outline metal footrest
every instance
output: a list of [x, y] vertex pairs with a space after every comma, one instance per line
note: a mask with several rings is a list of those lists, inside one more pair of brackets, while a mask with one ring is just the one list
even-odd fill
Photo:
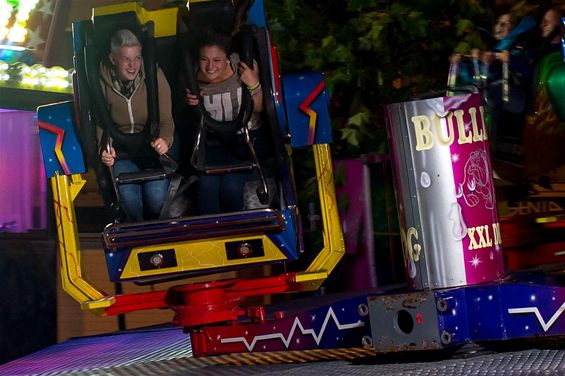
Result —
[[242, 163], [237, 163], [226, 165], [215, 165], [205, 166], [205, 173], [210, 175], [217, 174], [223, 174], [233, 172], [251, 171], [252, 169], [257, 167], [257, 165], [250, 162], [240, 162]]
[[214, 237], [238, 235], [271, 231], [283, 231], [285, 227], [283, 216], [279, 210], [269, 209], [257, 210], [233, 213], [182, 218], [171, 220], [159, 220], [125, 224], [111, 224], [106, 227], [103, 232], [104, 241], [107, 248], [130, 247], [175, 242]]
[[167, 177], [167, 173], [162, 169], [149, 169], [138, 172], [122, 173], [114, 179], [117, 184], [125, 184], [140, 183], [148, 181], [165, 179]]

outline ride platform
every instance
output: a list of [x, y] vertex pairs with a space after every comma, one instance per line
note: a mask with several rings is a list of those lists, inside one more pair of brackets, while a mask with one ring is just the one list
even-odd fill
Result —
[[503, 347], [486, 348], [475, 345], [468, 345], [456, 351], [381, 354], [365, 349], [321, 349], [300, 351], [232, 354], [198, 358], [194, 358], [189, 337], [178, 327], [158, 327], [91, 337], [74, 338], [35, 353], [0, 366], [1, 375], [119, 375], [185, 375], [190, 374], [209, 375], [253, 375], [266, 374], [303, 375], [372, 375], [376, 374], [420, 376], [427, 375], [513, 375], [565, 375], [565, 358], [564, 341], [548, 341], [510, 346], [507, 342]]

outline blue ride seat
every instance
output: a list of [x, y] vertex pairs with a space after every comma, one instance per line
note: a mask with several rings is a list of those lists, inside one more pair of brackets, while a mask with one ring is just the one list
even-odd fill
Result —
[[[103, 198], [107, 206], [114, 209], [116, 220], [120, 221], [125, 217], [120, 207], [117, 189], [118, 184], [139, 183], [147, 181], [166, 178], [170, 180], [168, 197], [162, 208], [160, 217], [168, 217], [171, 204], [183, 184], [183, 176], [176, 174], [178, 163], [168, 154], [158, 156], [150, 146], [150, 142], [159, 135], [159, 106], [158, 99], [156, 46], [152, 20], [141, 26], [134, 11], [94, 17], [92, 22], [85, 22], [74, 37], [80, 39], [80, 45], [85, 46], [79, 51], [75, 51], [75, 65], [78, 90], [76, 96], [78, 103], [82, 142], [87, 153], [89, 164], [94, 168]], [[120, 132], [113, 123], [100, 86], [100, 64], [109, 64], [110, 38], [118, 29], [130, 29], [138, 38], [143, 46], [142, 50], [147, 90], [148, 121], [142, 132], [127, 134]], [[97, 127], [102, 128], [101, 146], [108, 148], [110, 138], [117, 153], [117, 159], [133, 159], [142, 160], [147, 169], [134, 173], [124, 173], [114, 177], [112, 171], [101, 164], [97, 133]]]
[[[212, 118], [205, 108], [202, 99], [197, 107], [200, 117], [197, 128], [191, 159], [191, 163], [196, 170], [204, 174], [220, 174], [243, 171], [254, 171], [259, 183], [256, 193], [260, 203], [266, 205], [272, 202], [274, 193], [270, 191], [265, 172], [260, 160], [266, 156], [259, 156], [253, 141], [251, 132], [248, 128], [248, 123], [253, 113], [253, 102], [249, 91], [244, 87], [242, 91], [241, 105], [237, 117], [231, 121], [218, 121]], [[193, 5], [187, 15], [182, 16], [179, 23], [182, 52], [182, 68], [189, 90], [193, 93], [201, 93], [196, 79], [194, 41], [193, 36], [206, 27], [221, 25], [223, 29], [231, 30], [234, 26], [234, 7], [230, 1], [209, 3], [197, 3]], [[234, 37], [238, 42], [237, 50], [242, 61], [249, 66], [253, 66], [256, 46], [256, 29], [250, 25], [243, 25]], [[242, 153], [231, 153], [229, 160], [213, 160], [209, 155], [209, 151], [215, 148], [236, 149], [238, 145], [244, 146], [239, 150], [246, 150]], [[267, 97], [271, 93], [265, 92], [263, 97]], [[259, 129], [259, 133], [265, 133], [264, 129]]]

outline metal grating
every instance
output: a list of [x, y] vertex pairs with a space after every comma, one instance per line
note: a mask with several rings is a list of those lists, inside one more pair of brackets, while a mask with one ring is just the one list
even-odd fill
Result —
[[183, 333], [181, 328], [139, 331], [111, 335], [71, 339], [67, 341], [6, 364], [0, 367], [0, 375], [45, 375], [69, 373], [135, 364], [141, 362], [148, 362], [166, 360], [193, 356], [189, 336]]
[[518, 351], [493, 353], [476, 347], [461, 352], [448, 359], [454, 353], [444, 352], [434, 353], [424, 352], [389, 354], [376, 354], [374, 350], [361, 348], [335, 349], [320, 349], [300, 351], [253, 353], [244, 353], [198, 358], [193, 358], [189, 337], [179, 327], [156, 330], [122, 333], [112, 335], [72, 339], [28, 356], [0, 366], [0, 375], [32, 375], [51, 376], [60, 375], [95, 376], [182, 375], [192, 374], [205, 375], [250, 375], [269, 374], [307, 376], [312, 375], [390, 375], [394, 376], [479, 375], [565, 375], [565, 350], [561, 350], [564, 342], [555, 342], [555, 349], [531, 349]]
[[[412, 362], [409, 353], [401, 363], [371, 364], [371, 360], [367, 361], [336, 360], [340, 350], [314, 350], [316, 354], [330, 353], [329, 361], [309, 363], [296, 362], [290, 359], [283, 353], [274, 354], [270, 353], [262, 354], [266, 358], [282, 361], [282, 363], [265, 365], [253, 365], [249, 364], [222, 366], [220, 359], [233, 365], [233, 355], [200, 359], [188, 358], [138, 363], [132, 365], [72, 373], [77, 376], [106, 375], [118, 376], [159, 375], [179, 376], [192, 374], [205, 375], [283, 375], [311, 376], [326, 375], [358, 375], [417, 376], [520, 375], [565, 375], [565, 350], [530, 350], [518, 352], [479, 356], [471, 359], [452, 359], [440, 361], [420, 362]], [[254, 358], [257, 354], [246, 354], [248, 359]]]
[[[237, 353], [212, 357], [196, 358], [186, 356], [173, 359], [159, 360], [148, 360], [144, 359], [134, 363], [110, 367], [98, 367], [94, 369], [87, 369], [71, 371], [72, 375], [81, 376], [101, 375], [124, 376], [153, 375], [179, 375], [190, 374], [192, 370], [200, 375], [210, 374], [245, 375], [254, 370], [262, 372], [260, 368], [254, 366], [266, 365], [270, 367], [270, 374], [279, 364], [300, 364], [328, 360], [352, 360], [376, 354], [373, 350], [359, 348], [355, 349], [323, 349], [300, 351], [253, 353]], [[68, 375], [68, 371], [41, 373], [42, 376]]]

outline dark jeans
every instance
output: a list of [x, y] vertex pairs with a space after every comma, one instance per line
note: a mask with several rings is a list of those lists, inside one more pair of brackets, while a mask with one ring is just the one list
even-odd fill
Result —
[[205, 175], [200, 178], [199, 183], [199, 208], [201, 214], [216, 214], [224, 212], [231, 212], [243, 210], [244, 197], [243, 196], [244, 185], [250, 173], [243, 173], [230, 173], [214, 175]]
[[[247, 180], [251, 176], [251, 172], [232, 172], [222, 174], [201, 176], [199, 180], [198, 196], [199, 210], [200, 214], [216, 214], [224, 212], [229, 212], [240, 211], [244, 209], [244, 186]], [[230, 166], [237, 162], [250, 161], [249, 152], [242, 135], [238, 135], [232, 142], [228, 142], [217, 139], [209, 142], [206, 148], [206, 166], [215, 165]], [[265, 144], [264, 137], [257, 132], [252, 132], [251, 136], [257, 153], [260, 159], [265, 152]]]
[[[135, 221], [141, 221], [145, 219], [158, 218], [163, 204], [167, 197], [169, 180], [167, 179], [149, 181], [144, 183], [119, 184], [118, 189], [121, 206], [130, 220]], [[116, 160], [114, 167], [114, 172], [115, 176], [119, 176], [119, 174], [127, 172], [139, 172], [143, 167], [128, 158], [123, 160]]]

